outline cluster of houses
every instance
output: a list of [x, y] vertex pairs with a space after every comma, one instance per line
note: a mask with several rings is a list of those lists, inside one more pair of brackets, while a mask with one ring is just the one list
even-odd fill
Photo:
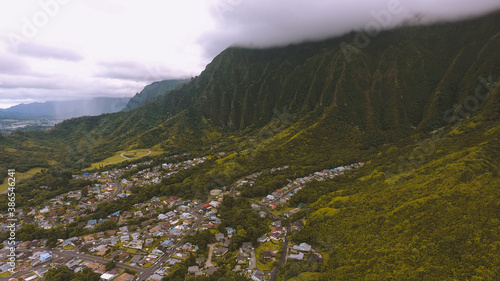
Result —
[[[328, 179], [332, 179], [336, 176], [344, 174], [344, 172], [353, 169], [358, 168], [364, 165], [363, 161], [344, 166], [341, 166], [336, 168], [319, 171], [302, 178], [298, 178], [290, 182], [285, 186], [281, 189], [279, 189], [263, 198], [261, 201], [268, 204], [273, 209], [277, 208], [277, 206], [285, 205], [290, 199], [294, 195], [303, 188], [305, 184], [314, 180], [319, 181], [323, 181]], [[300, 209], [297, 209], [292, 212], [296, 212]], [[293, 213], [288, 215], [293, 215]]]
[[[200, 164], [206, 161], [207, 157], [203, 157], [201, 158], [196, 158], [177, 163], [165, 163], [152, 167], [152, 161], [147, 161], [135, 164], [132, 164], [122, 169], [116, 169], [105, 171], [91, 173], [87, 172], [82, 175], [73, 175], [73, 179], [82, 179], [95, 181], [112, 188], [121, 185], [128, 189], [133, 186], [141, 186], [161, 183], [162, 178], [168, 178], [182, 169], [189, 169], [189, 168]], [[125, 173], [143, 167], [143, 168], [131, 176], [126, 178], [124, 177]], [[167, 157], [166, 159], [173, 158], [171, 157]], [[177, 158], [177, 155], [172, 156]], [[148, 166], [147, 169], [143, 166]]]
[[[79, 190], [70, 191], [65, 194], [57, 196], [41, 206], [31, 208], [29, 212], [25, 214], [22, 209], [16, 210], [16, 218], [26, 224], [35, 224], [40, 227], [46, 229], [50, 229], [62, 224], [66, 224], [74, 222], [76, 216], [84, 216], [96, 211], [98, 203], [116, 200], [121, 197], [125, 197], [130, 195], [130, 188], [135, 185], [146, 185], [160, 182], [162, 178], [168, 177], [175, 173], [181, 169], [186, 169], [202, 163], [208, 158], [204, 157], [185, 161], [173, 164], [165, 163], [152, 168], [147, 168], [140, 171], [133, 175], [130, 179], [122, 178], [124, 173], [138, 167], [151, 164], [151, 161], [136, 164], [132, 164], [123, 169], [116, 169], [107, 171], [91, 173], [85, 173], [82, 175], [73, 175], [73, 178], [91, 180], [96, 182], [95, 184], [86, 186]], [[8, 214], [0, 214], [0, 218], [6, 218], [0, 221], [0, 231], [4, 230], [9, 226]], [[91, 222], [83, 227], [92, 228], [100, 222]], [[88, 196], [82, 196], [82, 189], [88, 190]], [[40, 188], [50, 189], [50, 186], [41, 186]]]
[[[241, 188], [244, 188], [244, 186], [251, 186], [255, 183], [255, 179], [262, 174], [267, 172], [268, 173], [273, 173], [277, 171], [287, 170], [290, 167], [286, 165], [282, 167], [273, 168], [266, 171], [262, 171], [251, 174], [235, 182], [232, 188], [234, 190], [237, 190]], [[240, 196], [240, 192], [236, 191], [236, 196]]]
[[[130, 265], [140, 270], [162, 261], [163, 265], [150, 276], [148, 280], [160, 280], [167, 274], [170, 267], [188, 257], [192, 253], [197, 253], [199, 247], [190, 243], [185, 243], [183, 238], [191, 232], [217, 228], [221, 221], [217, 214], [224, 195], [228, 193], [217, 189], [210, 191], [210, 201], [202, 203], [200, 200], [186, 201], [174, 196], [163, 198], [154, 197], [145, 202], [136, 204], [128, 211], [118, 211], [104, 218], [79, 222], [79, 226], [86, 228], [92, 234], [64, 239], [59, 239], [57, 245], [59, 251], [75, 251], [90, 258], [97, 257]], [[127, 190], [134, 185], [152, 184], [179, 171], [202, 163], [207, 159], [204, 157], [173, 164], [164, 164], [143, 169], [124, 179], [125, 172], [152, 162], [133, 164], [126, 168], [98, 173], [75, 175], [74, 177], [94, 180], [99, 182], [86, 187], [88, 195], [84, 197], [81, 190], [72, 191], [54, 198], [41, 206], [32, 207], [26, 215], [22, 209], [15, 210], [19, 221], [18, 229], [27, 223], [36, 224], [42, 228], [49, 229], [58, 225], [75, 222], [76, 216], [83, 216], [95, 211], [98, 204], [105, 201], [116, 200], [119, 195], [127, 194]], [[232, 235], [237, 232], [234, 228], [226, 227], [227, 235], [216, 232], [215, 237], [217, 242], [211, 245], [208, 257], [197, 256], [195, 265], [188, 268], [188, 274], [193, 276], [210, 275], [218, 269], [218, 262], [230, 256], [236, 258], [236, 264], [233, 270], [242, 273], [254, 280], [265, 280], [265, 274], [258, 270], [254, 246], [249, 242], [244, 243], [235, 255], [228, 255]], [[76, 272], [87, 267], [101, 274], [101, 280], [133, 280], [135, 276], [124, 273], [116, 269], [107, 271], [104, 264], [74, 257], [68, 258], [53, 258], [38, 250], [45, 248], [47, 240], [17, 241], [16, 248], [29, 250], [18, 256], [16, 271], [29, 271], [32, 266], [43, 263], [53, 266], [64, 265]], [[274, 208], [287, 202], [304, 184], [313, 180], [321, 181], [342, 174], [347, 170], [362, 166], [365, 163], [358, 163], [327, 170], [322, 170], [306, 177], [293, 180], [286, 186], [265, 197], [262, 202]], [[288, 231], [280, 220], [275, 220], [269, 233], [258, 239], [259, 243], [284, 241]], [[314, 254], [309, 245], [302, 244], [291, 247], [289, 259], [302, 260]], [[23, 280], [38, 280], [47, 270], [47, 266], [24, 275]], [[258, 172], [238, 181], [233, 188], [253, 184], [255, 180], [262, 172]], [[108, 221], [114, 221], [120, 226], [116, 229], [97, 232], [96, 228]], [[265, 261], [275, 261], [278, 251], [269, 249], [262, 252], [261, 258]], [[4, 272], [10, 268], [7, 264], [7, 250], [0, 252], [0, 271]], [[8, 225], [8, 216], [4, 213], [0, 230], [6, 230]], [[257, 203], [251, 206], [263, 217], [267, 215]], [[284, 166], [266, 171], [271, 173], [289, 168]], [[300, 207], [283, 214], [291, 217]], [[297, 223], [292, 228], [299, 231], [303, 224]], [[133, 226], [128, 222], [134, 220]]]

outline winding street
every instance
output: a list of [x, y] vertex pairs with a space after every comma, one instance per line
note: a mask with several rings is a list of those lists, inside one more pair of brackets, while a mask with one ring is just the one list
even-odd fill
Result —
[[[286, 224], [287, 233], [286, 233], [283, 247], [278, 264], [273, 269], [270, 273], [270, 277], [269, 281], [276, 281], [279, 270], [279, 268], [285, 264], [287, 260], [288, 254], [289, 241], [288, 236], [291, 231], [291, 227], [290, 222]], [[247, 200], [260, 206], [262, 210], [269, 214], [273, 219], [278, 220], [282, 218], [278, 215], [274, 214], [267, 208], [267, 205], [259, 201], [252, 199], [246, 198]], [[234, 193], [235, 189], [235, 185], [234, 184], [230, 191], [230, 195], [231, 197], [235, 197]]]

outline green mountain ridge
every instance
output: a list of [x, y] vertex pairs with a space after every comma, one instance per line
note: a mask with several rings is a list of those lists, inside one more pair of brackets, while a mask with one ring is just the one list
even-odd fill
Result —
[[125, 111], [129, 111], [135, 108], [150, 102], [153, 102], [158, 99], [163, 95], [174, 89], [179, 88], [185, 83], [186, 83], [190, 80], [184, 79], [185, 80], [179, 79], [174, 79], [172, 80], [165, 80], [154, 82], [148, 85], [140, 92], [130, 99], [127, 104], [123, 110]]
[[[402, 28], [383, 32], [362, 49], [352, 46], [356, 52], [347, 60], [341, 46], [341, 42], [353, 42], [354, 33], [336, 39], [262, 50], [229, 48], [216, 57], [198, 77], [152, 102], [128, 111], [92, 117], [75, 118], [59, 124], [51, 132], [16, 132], [0, 138], [2, 170], [38, 167], [77, 171], [120, 150], [156, 147], [168, 154], [188, 152], [192, 155], [214, 156], [192, 172], [186, 171], [156, 186], [136, 190], [130, 201], [161, 195], [172, 195], [204, 199], [209, 189], [231, 185], [245, 175], [288, 164], [291, 168], [265, 185], [247, 189], [248, 198], [258, 197], [281, 187], [283, 182], [323, 169], [356, 162], [367, 162], [364, 167], [331, 181], [310, 183], [292, 198], [289, 208], [304, 203], [308, 205], [291, 220], [305, 219], [305, 228], [292, 236], [293, 243], [308, 242], [325, 256], [324, 263], [288, 262], [279, 275], [280, 280], [497, 280], [500, 275], [499, 169], [500, 153], [500, 14], [496, 13], [480, 18], [460, 22]], [[41, 202], [55, 193], [25, 189], [19, 191], [20, 200]]]

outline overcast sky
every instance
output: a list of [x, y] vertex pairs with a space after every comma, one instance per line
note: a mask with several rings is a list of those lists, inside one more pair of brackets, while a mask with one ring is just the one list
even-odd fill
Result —
[[279, 0], [95, 0], [25, 0], [25, 1], [0, 1], [0, 109], [21, 103], [100, 97], [130, 97], [151, 82], [165, 79], [190, 77], [198, 75], [215, 55], [232, 45], [264, 47], [297, 43], [307, 40], [318, 40], [340, 35], [353, 30], [376, 30], [377, 25], [389, 28], [411, 21], [427, 22], [452, 19], [481, 14], [500, 9], [499, 0]]

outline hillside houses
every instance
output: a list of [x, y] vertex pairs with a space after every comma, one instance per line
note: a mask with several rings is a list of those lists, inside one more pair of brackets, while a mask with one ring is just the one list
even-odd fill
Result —
[[[316, 172], [305, 177], [295, 179], [289, 183], [281, 189], [279, 189], [263, 198], [261, 201], [268, 204], [273, 209], [278, 206], [285, 205], [290, 199], [294, 195], [303, 188], [305, 184], [314, 180], [323, 181], [328, 179], [332, 179], [336, 176], [343, 175], [345, 171], [364, 166], [364, 162], [360, 162], [358, 163], [354, 163], [352, 164], [331, 169], [327, 169], [320, 171]], [[294, 213], [288, 214], [290, 217]]]

